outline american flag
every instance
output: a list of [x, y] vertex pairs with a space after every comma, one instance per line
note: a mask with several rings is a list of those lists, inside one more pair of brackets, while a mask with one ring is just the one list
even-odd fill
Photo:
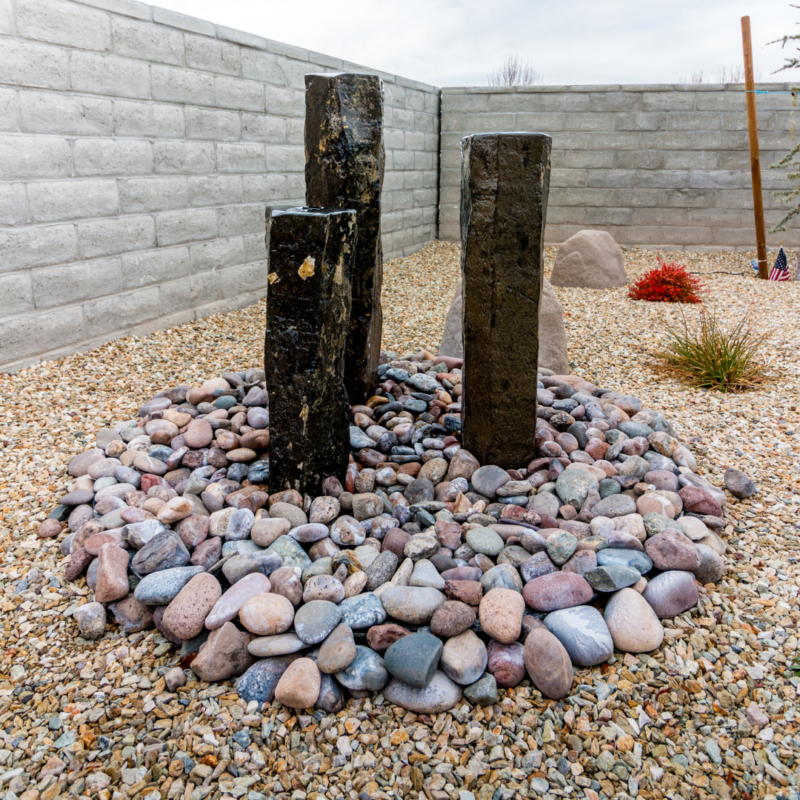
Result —
[[788, 281], [789, 279], [788, 261], [783, 247], [780, 247], [775, 263], [769, 274], [768, 279], [771, 281]]

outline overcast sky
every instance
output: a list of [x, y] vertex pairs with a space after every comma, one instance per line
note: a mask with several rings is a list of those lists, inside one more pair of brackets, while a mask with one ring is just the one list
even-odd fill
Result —
[[160, 0], [155, 4], [225, 25], [440, 86], [484, 85], [488, 74], [509, 52], [521, 55], [550, 84], [645, 83], [672, 83], [695, 72], [703, 72], [706, 82], [714, 82], [722, 68], [742, 65], [740, 17], [750, 13], [756, 70], [762, 80], [800, 80], [800, 70], [770, 76], [782, 63], [784, 54], [798, 45], [791, 42], [783, 53], [780, 45], [766, 44], [786, 34], [800, 33], [800, 12], [785, 0], [568, 0], [304, 0]]

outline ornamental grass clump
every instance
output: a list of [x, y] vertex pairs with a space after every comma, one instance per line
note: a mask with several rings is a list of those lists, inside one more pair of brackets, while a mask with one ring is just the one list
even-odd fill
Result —
[[660, 369], [693, 386], [725, 392], [745, 391], [754, 388], [766, 379], [766, 360], [761, 351], [764, 344], [772, 336], [773, 330], [760, 331], [751, 313], [746, 314], [730, 328], [726, 328], [714, 313], [702, 308], [697, 325], [691, 325], [682, 314], [679, 323], [666, 323], [667, 345], [663, 350], [654, 353]]
[[675, 262], [667, 263], [658, 258], [660, 266], [649, 271], [640, 279], [629, 288], [629, 297], [634, 300], [641, 300], [655, 302], [698, 303], [702, 302], [700, 295], [705, 289], [701, 281], [687, 272], [685, 267]]

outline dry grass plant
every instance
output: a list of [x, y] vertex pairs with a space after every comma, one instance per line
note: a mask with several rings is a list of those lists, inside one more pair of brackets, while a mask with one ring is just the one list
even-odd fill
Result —
[[665, 322], [667, 341], [665, 348], [653, 352], [656, 368], [692, 386], [724, 392], [741, 392], [754, 389], [769, 378], [764, 347], [774, 333], [774, 329], [762, 330], [752, 306], [738, 322], [726, 327], [713, 310], [706, 307], [701, 308], [696, 323], [691, 323], [682, 310], [677, 320]]

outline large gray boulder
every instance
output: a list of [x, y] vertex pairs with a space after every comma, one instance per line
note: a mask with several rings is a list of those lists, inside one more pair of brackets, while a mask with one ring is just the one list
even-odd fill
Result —
[[[545, 278], [541, 298], [539, 329], [538, 367], [551, 370], [557, 374], [569, 374], [570, 369], [567, 354], [567, 338], [563, 320], [563, 311], [559, 300], [551, 284]], [[455, 295], [447, 315], [442, 340], [437, 355], [463, 359], [464, 352], [462, 330], [462, 282], [459, 278], [455, 291]]]
[[551, 283], [555, 286], [600, 289], [618, 288], [626, 285], [626, 276], [624, 266], [622, 249], [607, 231], [584, 230], [575, 234], [564, 242], [558, 249], [551, 277]]

